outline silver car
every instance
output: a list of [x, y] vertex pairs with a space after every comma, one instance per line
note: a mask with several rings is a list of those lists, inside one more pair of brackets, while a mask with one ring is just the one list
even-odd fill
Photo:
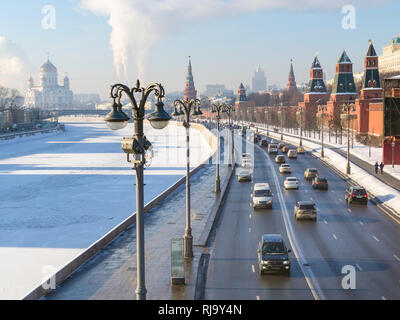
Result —
[[252, 176], [250, 171], [248, 170], [241, 170], [238, 175], [238, 182], [250, 182], [252, 180]]

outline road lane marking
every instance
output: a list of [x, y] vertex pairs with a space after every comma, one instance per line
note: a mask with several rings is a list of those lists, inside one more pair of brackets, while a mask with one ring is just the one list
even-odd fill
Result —
[[255, 267], [256, 266], [252, 265], [252, 272], [255, 273]]
[[381, 298], [382, 300], [386, 300], [386, 299], [383, 295]]
[[[297, 239], [292, 226], [289, 213], [284, 198], [282, 190], [279, 188], [277, 188], [278, 196], [279, 201], [283, 212], [283, 216], [284, 222], [286, 228], [288, 239], [292, 247], [292, 250], [294, 254], [299, 261], [299, 264], [308, 285], [315, 300], [326, 300], [326, 299], [320, 287], [316, 277], [313, 272], [311, 268], [303, 266], [307, 263], [309, 265], [300, 247], [296, 247], [295, 244], [298, 243]], [[277, 186], [279, 185], [279, 180], [277, 174], [273, 165], [271, 161], [268, 161], [269, 168], [270, 167], [275, 184]], [[263, 154], [267, 160], [270, 160], [270, 158], [264, 151]], [[262, 150], [261, 148], [257, 146], [258, 150]]]
[[333, 238], [336, 240], [338, 240], [337, 236], [334, 234], [333, 233]]
[[360, 220], [360, 225], [364, 226], [363, 225], [365, 224], [361, 221]]
[[324, 222], [327, 226], [328, 222], [325, 220], [324, 221]]
[[339, 201], [343, 202], [344, 200], [342, 198], [338, 198]]
[[378, 242], [381, 241], [375, 236], [372, 237]]
[[347, 209], [347, 210], [350, 214], [352, 212], [350, 208]]
[[394, 258], [400, 262], [400, 258], [396, 255], [394, 253], [393, 257], [394, 255]]
[[251, 233], [251, 228], [249, 228], [249, 233]]
[[357, 264], [355, 264], [356, 266], [359, 270], [359, 271], [363, 271], [361, 267], [360, 268], [359, 264], [355, 263]]
[[255, 297], [257, 298], [255, 299], [260, 300], [260, 297], [258, 296]]

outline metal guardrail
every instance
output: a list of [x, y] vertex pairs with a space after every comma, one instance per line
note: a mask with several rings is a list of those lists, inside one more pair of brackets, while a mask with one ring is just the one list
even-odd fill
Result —
[[0, 135], [0, 140], [8, 140], [13, 139], [17, 137], [29, 136], [33, 136], [40, 133], [40, 134], [49, 133], [50, 133], [54, 131], [58, 131], [63, 130], [62, 127], [58, 126], [59, 127], [45, 129], [35, 130], [28, 131], [18, 132], [7, 134]]

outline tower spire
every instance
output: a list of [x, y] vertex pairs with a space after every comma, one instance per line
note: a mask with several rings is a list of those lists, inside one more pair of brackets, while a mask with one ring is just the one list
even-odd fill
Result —
[[191, 56], [189, 56], [189, 61], [187, 70], [186, 83], [184, 91], [184, 99], [187, 100], [185, 99], [189, 100], [196, 99], [197, 95], [197, 92], [194, 85], [194, 82], [192, 73]]

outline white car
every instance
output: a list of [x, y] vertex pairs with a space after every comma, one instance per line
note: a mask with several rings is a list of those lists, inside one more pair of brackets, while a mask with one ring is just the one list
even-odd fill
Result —
[[291, 173], [291, 168], [289, 164], [281, 164], [279, 168], [279, 172], [282, 173]]
[[272, 208], [272, 195], [269, 184], [267, 183], [257, 183], [254, 185], [254, 189], [252, 194], [253, 206], [254, 209], [259, 208]]
[[241, 167], [243, 168], [247, 168], [252, 167], [252, 161], [249, 159], [246, 159], [242, 160], [242, 162]]
[[248, 170], [241, 170], [238, 175], [238, 182], [251, 181], [252, 179], [251, 172]]
[[299, 189], [299, 182], [297, 178], [295, 177], [287, 177], [284, 182], [284, 186], [285, 190], [290, 189]]

